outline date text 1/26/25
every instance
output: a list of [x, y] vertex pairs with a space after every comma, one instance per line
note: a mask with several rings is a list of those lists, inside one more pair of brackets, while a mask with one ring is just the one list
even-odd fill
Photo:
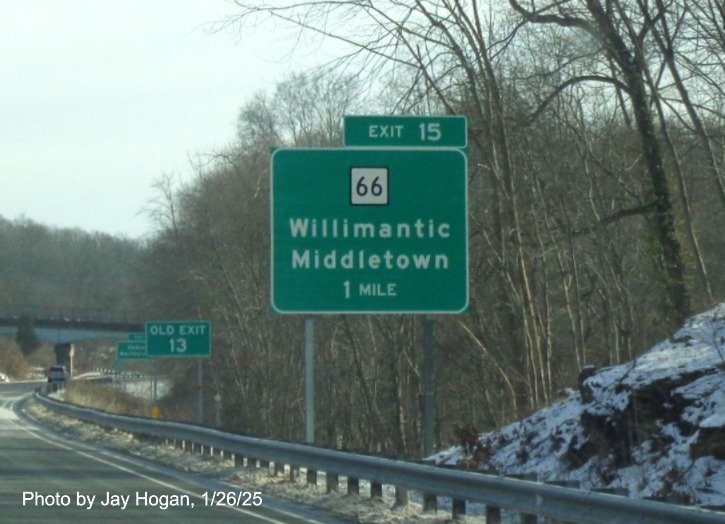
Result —
[[261, 492], [229, 491], [214, 491], [210, 492], [204, 492], [201, 496], [205, 506], [229, 506], [240, 507], [261, 506], [263, 501]]

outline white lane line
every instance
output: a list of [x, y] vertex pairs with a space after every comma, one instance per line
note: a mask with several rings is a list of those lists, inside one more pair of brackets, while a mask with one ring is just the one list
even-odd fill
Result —
[[[40, 435], [37, 430], [34, 431], [7, 417], [6, 420], [34, 437], [53, 445], [82, 455], [90, 459], [110, 466], [145, 479], [151, 482], [185, 493], [198, 499], [203, 500], [202, 496], [183, 488], [149, 476], [106, 460], [97, 457], [59, 442], [52, 440]], [[285, 522], [274, 519], [234, 506], [216, 506], [231, 510], [275, 524], [285, 524]], [[312, 523], [317, 521], [308, 520], [286, 512], [281, 511], [279, 512]], [[6, 401], [5, 405], [10, 403]]]

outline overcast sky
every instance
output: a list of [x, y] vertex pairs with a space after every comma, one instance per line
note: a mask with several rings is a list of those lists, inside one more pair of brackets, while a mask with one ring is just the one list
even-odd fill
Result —
[[314, 50], [289, 56], [291, 40], [268, 27], [241, 36], [227, 31], [211, 35], [207, 26], [236, 11], [232, 4], [223, 0], [0, 0], [0, 215], [11, 220], [22, 216], [50, 226], [72, 227], [138, 238], [152, 231], [148, 218], [141, 212], [153, 195], [152, 184], [161, 174], [173, 172], [189, 177], [188, 156], [222, 147], [234, 138], [237, 110], [257, 91], [269, 89], [290, 70], [300, 70], [315, 64]]

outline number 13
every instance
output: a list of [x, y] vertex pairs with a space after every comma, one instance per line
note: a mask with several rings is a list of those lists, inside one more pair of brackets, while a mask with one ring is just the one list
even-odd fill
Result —
[[179, 338], [175, 340], [171, 338], [169, 341], [171, 349], [171, 353], [176, 353], [174, 352], [182, 353], [186, 352], [187, 348], [187, 343], [185, 338]]

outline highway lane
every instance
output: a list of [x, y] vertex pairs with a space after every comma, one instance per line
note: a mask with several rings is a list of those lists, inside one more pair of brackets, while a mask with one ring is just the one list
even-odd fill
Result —
[[[328, 524], [345, 522], [286, 502], [274, 501], [262, 493], [255, 499], [263, 501], [260, 507], [233, 507], [212, 505], [213, 493], [226, 489], [220, 483], [98, 448], [66, 440], [48, 432], [19, 416], [16, 404], [22, 396], [32, 391], [39, 383], [2, 383], [0, 387], [0, 522], [171, 522], [180, 523], [205, 521], [218, 522]], [[251, 495], [248, 502], [253, 503], [255, 498]], [[201, 495], [207, 492], [206, 501]]]

